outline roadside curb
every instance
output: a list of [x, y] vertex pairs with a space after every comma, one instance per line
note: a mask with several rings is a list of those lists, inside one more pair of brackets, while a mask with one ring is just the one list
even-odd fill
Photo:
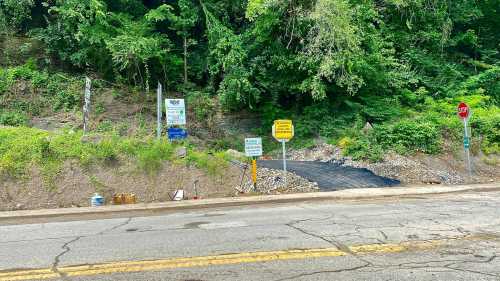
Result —
[[493, 183], [491, 184], [482, 184], [451, 186], [421, 186], [386, 188], [375, 188], [349, 189], [330, 192], [322, 192], [276, 195], [271, 195], [240, 197], [208, 199], [198, 200], [175, 201], [161, 203], [157, 203], [126, 205], [114, 205], [99, 207], [67, 208], [57, 209], [32, 210], [10, 211], [0, 212], [0, 224], [6, 223], [10, 224], [24, 220], [72, 217], [81, 218], [82, 216], [105, 217], [110, 215], [123, 214], [134, 216], [152, 214], [162, 212], [174, 212], [183, 210], [206, 209], [204, 208], [239, 206], [276, 203], [285, 203], [309, 201], [331, 200], [335, 201], [348, 200], [375, 199], [379, 198], [402, 197], [420, 195], [447, 194], [452, 193], [500, 191], [500, 183]]

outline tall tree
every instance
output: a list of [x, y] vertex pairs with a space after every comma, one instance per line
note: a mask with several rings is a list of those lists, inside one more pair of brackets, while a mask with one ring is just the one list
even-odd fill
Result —
[[0, 0], [0, 28], [2, 28], [2, 24], [4, 29], [8, 28], [12, 30], [16, 31], [27, 28], [27, 23], [32, 17], [32, 9], [35, 4], [34, 0]]

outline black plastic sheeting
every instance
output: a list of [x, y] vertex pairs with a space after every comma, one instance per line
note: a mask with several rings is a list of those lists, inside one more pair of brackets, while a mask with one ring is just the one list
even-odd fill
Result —
[[[356, 168], [342, 165], [337, 163], [309, 161], [287, 161], [287, 170], [310, 181], [318, 183], [319, 188], [323, 191], [331, 191], [344, 189], [361, 188], [390, 187], [400, 185], [400, 181], [376, 175], [370, 170], [363, 168]], [[262, 160], [257, 162], [259, 167], [279, 170], [283, 169], [283, 160]]]

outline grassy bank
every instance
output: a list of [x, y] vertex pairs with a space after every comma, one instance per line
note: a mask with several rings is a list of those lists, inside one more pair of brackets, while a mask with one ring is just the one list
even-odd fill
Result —
[[[21, 178], [28, 175], [33, 165], [40, 168], [47, 185], [54, 181], [66, 161], [71, 160], [75, 161], [83, 167], [89, 167], [93, 165], [108, 165], [120, 163], [120, 161], [133, 161], [139, 170], [152, 174], [159, 170], [166, 160], [181, 165], [192, 165], [205, 171], [210, 175], [221, 174], [227, 165], [228, 156], [223, 153], [213, 153], [197, 150], [187, 143], [173, 144], [164, 140], [159, 141], [151, 137], [142, 138], [122, 137], [114, 135], [103, 136], [97, 135], [83, 136], [82, 131], [51, 132], [25, 127], [2, 127], [0, 131], [0, 175], [15, 178]], [[186, 157], [179, 157], [175, 151], [182, 146], [187, 147]]]

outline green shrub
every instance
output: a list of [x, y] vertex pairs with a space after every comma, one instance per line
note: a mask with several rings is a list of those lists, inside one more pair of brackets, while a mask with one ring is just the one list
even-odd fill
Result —
[[112, 132], [114, 130], [113, 123], [114, 122], [107, 120], [105, 120], [101, 122], [97, 125], [96, 131], [101, 133]]
[[232, 137], [222, 137], [224, 138], [219, 138], [208, 142], [210, 150], [211, 149], [217, 151], [221, 151], [230, 149], [234, 149], [239, 151], [243, 151], [244, 149], [244, 143], [242, 139], [240, 139]]
[[12, 85], [13, 81], [12, 77], [10, 77], [8, 71], [5, 69], [0, 68], [0, 96], [4, 94], [10, 87]]
[[343, 152], [344, 154], [352, 157], [355, 161], [363, 160], [367, 160], [373, 162], [377, 162], [383, 159], [383, 150], [381, 146], [371, 141], [367, 138], [362, 137], [355, 140], [351, 140], [345, 143], [346, 145]]
[[53, 97], [54, 99], [54, 110], [57, 111], [63, 110], [64, 111], [69, 111], [73, 109], [79, 105], [82, 98], [82, 96], [81, 92], [77, 92], [70, 90], [61, 90], [56, 93], [57, 94]]
[[95, 150], [95, 156], [98, 161], [109, 162], [118, 160], [118, 146], [116, 145], [116, 141], [112, 139], [104, 139], [96, 145]]
[[201, 169], [205, 170], [208, 174], [213, 176], [216, 175], [220, 175], [224, 170], [228, 164], [229, 157], [223, 152], [216, 153], [212, 155], [199, 151], [191, 149], [189, 149], [186, 159], [187, 163]]
[[[164, 140], [159, 141], [151, 141], [147, 143], [143, 143], [142, 146], [134, 151], [138, 164], [139, 168], [148, 173], [151, 174], [161, 169], [164, 161], [173, 159], [172, 158], [175, 147], [172, 144]], [[133, 150], [129, 147], [121, 147], [129, 153]]]
[[482, 140], [481, 147], [484, 153], [489, 154], [500, 154], [500, 109], [496, 107], [493, 107], [487, 110], [485, 109], [476, 111], [470, 121], [470, 125], [472, 129], [472, 137], [476, 137]]
[[355, 141], [352, 138], [348, 137], [342, 137], [337, 143], [337, 144], [341, 149], [345, 149], [353, 145]]
[[441, 148], [441, 134], [437, 125], [433, 123], [422, 120], [414, 120], [404, 119], [394, 125], [384, 126], [379, 126], [375, 128], [376, 139], [386, 148], [393, 149], [399, 153], [405, 154], [419, 151], [425, 153], [434, 154], [439, 152]]
[[216, 107], [213, 100], [209, 94], [204, 92], [195, 91], [191, 92], [187, 95], [187, 100], [188, 106], [194, 110], [194, 116], [198, 122], [205, 122], [216, 115]]
[[384, 122], [396, 118], [400, 117], [403, 113], [401, 106], [397, 100], [390, 98], [383, 98], [375, 95], [373, 96], [362, 97], [363, 102], [363, 106], [361, 111], [366, 120], [371, 123]]
[[48, 133], [39, 130], [35, 130], [23, 127], [17, 128], [4, 128], [0, 129], [0, 175], [7, 175], [15, 177], [23, 175], [31, 165], [31, 164], [39, 162], [42, 158], [42, 149], [44, 146], [44, 140], [48, 135]]
[[13, 126], [20, 126], [27, 125], [28, 121], [28, 118], [25, 113], [20, 112], [4, 111], [5, 112], [0, 111], [0, 125]]

